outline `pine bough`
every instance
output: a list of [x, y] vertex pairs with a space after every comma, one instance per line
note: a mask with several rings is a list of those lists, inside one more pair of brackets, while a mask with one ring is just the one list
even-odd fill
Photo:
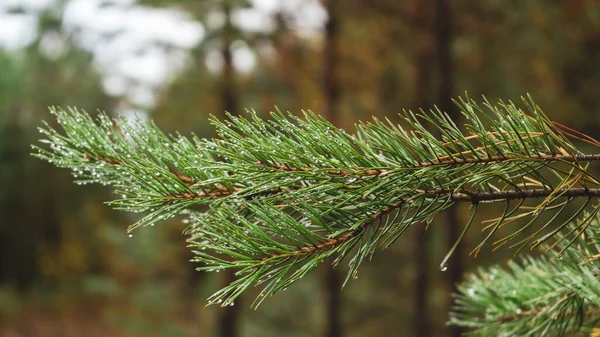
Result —
[[[127, 232], [181, 215], [189, 225], [185, 231], [202, 271], [236, 270], [237, 279], [210, 297], [208, 302], [229, 305], [248, 288], [260, 286], [254, 305], [283, 290], [331, 257], [336, 265], [347, 259], [349, 273], [345, 281], [356, 276], [361, 262], [372, 257], [376, 250], [391, 246], [413, 223], [431, 223], [438, 214], [459, 203], [470, 204], [471, 214], [457, 245], [474, 222], [484, 223], [485, 238], [471, 251], [475, 256], [488, 241], [496, 248], [507, 245], [518, 251], [526, 247], [556, 251], [555, 257], [527, 258], [511, 264], [509, 272], [495, 267], [470, 278], [460, 288], [450, 323], [474, 328], [473, 335], [545, 335], [592, 328], [600, 314], [599, 246], [594, 238], [600, 226], [598, 218], [599, 181], [587, 170], [590, 162], [600, 160], [600, 155], [581, 153], [570, 141], [577, 140], [598, 147], [598, 141], [548, 119], [529, 97], [523, 100], [525, 112], [511, 102], [477, 103], [467, 96], [455, 102], [468, 122], [461, 129], [441, 110], [402, 113], [402, 125], [379, 119], [357, 125], [355, 134], [346, 133], [310, 111], [301, 118], [277, 110], [269, 120], [260, 119], [254, 111], [223, 121], [211, 117], [219, 137], [213, 140], [164, 135], [154, 124], [99, 114], [96, 119], [75, 109], [50, 109], [65, 132], [57, 132], [49, 123], [39, 130], [45, 137], [34, 155], [60, 167], [70, 168], [78, 184], [97, 183], [113, 186], [120, 198], [109, 203], [116, 208], [146, 214]], [[500, 202], [504, 210], [498, 218], [475, 220], [478, 211]], [[440, 267], [444, 271], [456, 245], [451, 248]], [[502, 226], [513, 228], [498, 238]]]

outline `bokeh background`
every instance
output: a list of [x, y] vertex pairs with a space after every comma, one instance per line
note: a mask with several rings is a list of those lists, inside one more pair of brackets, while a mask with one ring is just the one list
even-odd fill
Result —
[[417, 224], [391, 248], [363, 264], [359, 278], [338, 291], [343, 271], [323, 268], [253, 310], [248, 307], [251, 299], [244, 296], [234, 308], [205, 307], [205, 300], [228, 276], [196, 272], [181, 232], [185, 226], [180, 220], [141, 230], [129, 239], [125, 229], [136, 217], [112, 210], [102, 202], [114, 198], [106, 187], [73, 185], [69, 173], [30, 157], [30, 144], [37, 142], [41, 120], [49, 118], [47, 106], [76, 106], [92, 113], [99, 110], [154, 120], [164, 131], [212, 137], [208, 114], [240, 113], [252, 107], [264, 116], [276, 106], [297, 113], [306, 108], [327, 116], [337, 125], [351, 131], [356, 120], [386, 116], [397, 121], [397, 111], [438, 105], [459, 119], [448, 99], [468, 91], [470, 96], [518, 100], [528, 92], [552, 119], [595, 136], [600, 133], [600, 2], [588, 0], [553, 1], [379, 0], [0, 0], [0, 336], [230, 336], [458, 336], [460, 331], [446, 326], [453, 285], [476, 267], [504, 261], [512, 251], [485, 252], [475, 261], [467, 255], [482, 234], [474, 230], [446, 273], [439, 270], [439, 263], [468, 215], [459, 208], [436, 221], [427, 231]]

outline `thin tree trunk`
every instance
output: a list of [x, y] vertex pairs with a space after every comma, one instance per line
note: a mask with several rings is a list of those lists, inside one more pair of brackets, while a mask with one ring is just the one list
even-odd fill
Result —
[[231, 8], [228, 0], [224, 0], [223, 3], [223, 11], [226, 22], [223, 31], [221, 54], [223, 61], [223, 65], [221, 83], [221, 102], [223, 111], [227, 111], [233, 114], [237, 113], [237, 100], [235, 86], [235, 71], [232, 58], [231, 45], [233, 39], [232, 37]]
[[[221, 312], [218, 323], [219, 332], [219, 336], [224, 337], [233, 337], [238, 336], [238, 327], [240, 303], [239, 298], [236, 301], [236, 305], [232, 306], [228, 306], [220, 308]], [[227, 269], [224, 274], [223, 277], [224, 284], [229, 284], [236, 280], [235, 279], [234, 271], [230, 269]]]
[[430, 284], [429, 283], [429, 276], [428, 269], [430, 257], [429, 256], [427, 241], [427, 231], [423, 228], [418, 228], [416, 233], [415, 252], [416, 272], [414, 302], [413, 318], [414, 322], [414, 337], [426, 337], [430, 336], [430, 324], [428, 317], [427, 305], [428, 299], [427, 295]]
[[[458, 122], [459, 115], [451, 100], [453, 93], [453, 69], [452, 62], [451, 41], [453, 37], [452, 26], [452, 15], [448, 0], [436, 0], [436, 40], [438, 60], [439, 83], [438, 98], [439, 106], [441, 110], [447, 112], [454, 121]], [[463, 272], [462, 258], [463, 254], [462, 245], [459, 245], [454, 253], [455, 259], [447, 266], [448, 280], [451, 291], [455, 292], [457, 283], [461, 280]], [[448, 231], [447, 235], [448, 243], [448, 247], [451, 247], [460, 234], [460, 225], [458, 217], [457, 209], [453, 207], [446, 211], [446, 219]], [[451, 337], [460, 337], [463, 330], [459, 327], [453, 326], [449, 328]], [[452, 299], [450, 299], [449, 307], [452, 307]]]
[[326, 0], [326, 7], [329, 17], [325, 27], [324, 65], [324, 88], [326, 96], [326, 116], [331, 123], [341, 128], [339, 118], [339, 107], [340, 89], [338, 65], [340, 61], [338, 39], [340, 26], [339, 13], [339, 0]]
[[[235, 85], [235, 71], [232, 58], [231, 48], [232, 36], [231, 9], [229, 0], [223, 0], [223, 13], [225, 17], [225, 25], [223, 33], [221, 51], [223, 62], [223, 66], [221, 82], [221, 97], [222, 111], [226, 111], [236, 115], [238, 104]], [[239, 311], [240, 305], [240, 298], [237, 298], [235, 306], [228, 306], [220, 309], [221, 314], [218, 320], [219, 336], [224, 337], [234, 337], [238, 336]], [[231, 283], [235, 280], [234, 270], [226, 269], [224, 272], [222, 282], [225, 286]]]
[[[417, 0], [413, 16], [413, 21], [415, 48], [415, 58], [414, 60], [416, 68], [415, 81], [415, 100], [414, 105], [418, 108], [426, 108], [431, 106], [431, 101], [434, 94], [432, 73], [430, 70], [434, 62], [434, 55], [431, 12], [425, 0]], [[428, 296], [427, 296], [430, 285], [429, 280], [429, 271], [430, 260], [427, 236], [427, 231], [423, 228], [418, 228], [415, 239], [414, 254], [414, 260], [416, 264], [416, 272], [413, 315], [414, 327], [414, 336], [419, 337], [429, 337], [431, 333], [429, 317], [427, 308]]]
[[342, 336], [341, 311], [341, 288], [342, 284], [339, 271], [335, 270], [331, 266], [327, 265], [325, 276], [326, 299], [327, 317], [326, 337], [337, 337]]
[[[339, 106], [340, 90], [338, 72], [338, 66], [340, 61], [338, 45], [339, 27], [339, 4], [338, 0], [326, 0], [326, 7], [329, 17], [325, 27], [324, 66], [324, 89], [326, 97], [326, 115], [330, 122], [341, 128], [339, 116]], [[327, 319], [325, 336], [330, 337], [339, 337], [343, 335], [342, 329], [341, 318], [342, 299], [341, 288], [342, 283], [340, 278], [339, 271], [333, 269], [330, 265], [326, 265], [324, 284], [326, 300], [326, 311]]]

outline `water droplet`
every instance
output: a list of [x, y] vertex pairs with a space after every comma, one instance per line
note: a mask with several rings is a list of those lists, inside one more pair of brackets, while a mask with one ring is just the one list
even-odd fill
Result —
[[132, 232], [131, 234], [130, 232], [128, 235], [129, 238], [132, 238], [133, 236]]
[[441, 265], [440, 268], [441, 271], [443, 272], [447, 270], [447, 265]]
[[557, 258], [559, 260], [563, 260], [563, 255], [558, 255]]

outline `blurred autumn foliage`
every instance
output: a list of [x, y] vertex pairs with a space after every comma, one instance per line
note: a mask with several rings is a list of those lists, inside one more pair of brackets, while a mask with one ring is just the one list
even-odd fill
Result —
[[[422, 238], [423, 225], [411, 229], [414, 240], [403, 238], [361, 269], [360, 278], [350, 283], [337, 297], [339, 312], [331, 316], [327, 293], [333, 290], [323, 286], [324, 273], [315, 273], [254, 311], [243, 302], [228, 319], [221, 308], [205, 307], [205, 299], [223, 280], [194, 271], [182, 232], [185, 225], [175, 222], [139, 231], [129, 239], [124, 228], [135, 220], [132, 215], [115, 212], [101, 202], [113, 197], [100, 186], [73, 186], [69, 174], [29, 157], [30, 145], [38, 140], [36, 128], [47, 115], [47, 106], [77, 106], [91, 111], [104, 110], [112, 113], [131, 108], [152, 119], [165, 131], [209, 137], [214, 134], [207, 122], [208, 114], [242, 113], [244, 108], [253, 108], [263, 116], [276, 107], [294, 112], [309, 109], [334, 119], [338, 125], [350, 131], [357, 120], [378, 116], [397, 120], [396, 111], [443, 104], [448, 86], [452, 97], [468, 91], [470, 95], [514, 100], [529, 92], [552, 119], [595, 136], [600, 136], [600, 3], [593, 1], [465, 1], [326, 0], [322, 2], [302, 0], [269, 14], [270, 28], [264, 31], [246, 31], [232, 20], [238, 10], [252, 10], [259, 1], [221, 0], [144, 0], [127, 5], [182, 10], [205, 27], [205, 36], [194, 48], [187, 50], [185, 68], [155, 92], [155, 105], [139, 108], [124, 95], [108, 95], [93, 55], [63, 28], [62, 12], [70, 1], [55, 1], [57, 5], [41, 13], [35, 40], [19, 50], [0, 50], [0, 316], [0, 336], [409, 336], [444, 336], [450, 333], [445, 325], [452, 288], [451, 279], [437, 268], [449, 243], [442, 218]], [[328, 25], [308, 34], [296, 28], [306, 19], [293, 11], [309, 2], [336, 19], [334, 38], [335, 54], [328, 60]], [[50, 34], [62, 35], [67, 46], [63, 54], [51, 55], [43, 50], [44, 37]], [[232, 54], [242, 47], [250, 51], [256, 62], [250, 70], [237, 70]], [[478, 257], [477, 266], [501, 261], [513, 252], [502, 250]], [[446, 48], [440, 41], [439, 21], [445, 17], [451, 25]], [[463, 253], [453, 262], [467, 271], [475, 269], [475, 262]], [[331, 319], [340, 321], [342, 330], [331, 329]], [[6, 15], [19, 14], [22, 8], [9, 8]], [[218, 68], [210, 65], [207, 58], [220, 59]], [[462, 224], [465, 216], [459, 208], [455, 218]], [[219, 25], [209, 23], [215, 15], [223, 19]], [[237, 326], [228, 332], [223, 323]], [[439, 61], [446, 54], [449, 63]], [[102, 6], [115, 6], [110, 0]]]

